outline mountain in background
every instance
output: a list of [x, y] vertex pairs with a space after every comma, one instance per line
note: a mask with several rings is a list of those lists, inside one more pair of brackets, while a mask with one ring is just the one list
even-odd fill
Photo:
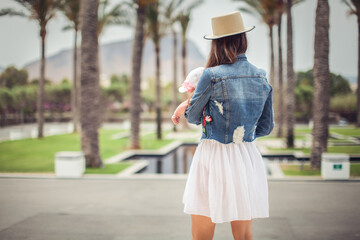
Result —
[[[106, 44], [100, 46], [100, 66], [101, 78], [109, 78], [113, 74], [124, 74], [131, 75], [132, 44], [134, 40], [124, 40]], [[67, 49], [46, 58], [46, 78], [56, 83], [60, 82], [64, 77], [72, 81], [72, 65], [73, 49]], [[164, 82], [168, 82], [172, 81], [173, 71], [173, 44], [173, 37], [170, 34], [162, 39], [160, 47], [161, 57], [161, 80]], [[142, 73], [143, 81], [150, 77], [155, 78], [155, 55], [153, 42], [150, 39], [146, 41], [143, 53]], [[191, 40], [187, 40], [187, 72], [197, 67], [205, 65], [205, 59], [196, 46]], [[38, 60], [24, 66], [28, 71], [30, 80], [39, 77], [40, 61]], [[178, 72], [178, 78], [179, 84], [183, 81], [182, 77], [181, 46], [181, 39], [179, 34], [178, 36], [178, 47], [177, 51], [178, 55], [178, 60], [177, 64]]]

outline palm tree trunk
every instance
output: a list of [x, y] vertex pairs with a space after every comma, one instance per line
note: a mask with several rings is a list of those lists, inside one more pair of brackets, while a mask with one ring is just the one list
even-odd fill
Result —
[[[174, 110], [177, 108], [178, 104], [177, 98], [178, 96], [177, 83], [177, 35], [175, 30], [172, 31], [173, 37], [173, 108]], [[173, 131], [176, 132], [177, 130], [175, 123], [173, 126]]]
[[292, 0], [287, 0], [287, 81], [286, 100], [287, 98], [286, 104], [286, 108], [287, 136], [286, 138], [287, 148], [294, 148], [294, 137], [295, 115], [295, 84], [293, 64], [293, 46], [292, 23], [292, 17], [291, 12]]
[[102, 167], [103, 165], [99, 151], [98, 134], [99, 120], [98, 111], [100, 99], [99, 74], [98, 65], [98, 49], [97, 26], [97, 16], [98, 0], [83, 0], [81, 6], [83, 9], [82, 24], [81, 61], [81, 124], [82, 132], [81, 130], [82, 149], [85, 156], [87, 167]]
[[318, 0], [316, 13], [315, 32], [315, 43], [314, 66], [314, 89], [313, 112], [313, 118], [314, 124], [312, 132], [313, 136], [311, 152], [311, 166], [314, 168], [320, 168], [321, 164], [321, 153], [327, 151], [328, 127], [329, 120], [328, 119], [330, 94], [329, 96], [329, 6], [327, 0]]
[[183, 77], [184, 81], [187, 75], [186, 57], [186, 37], [184, 36], [182, 36], [182, 67]]
[[[269, 29], [270, 47], [270, 84], [273, 86], [274, 92], [277, 92], [274, 75], [275, 75], [275, 69], [274, 48], [273, 31], [273, 27], [272, 25], [268, 25]], [[273, 94], [274, 100], [274, 114], [275, 122], [277, 123], [278, 114], [278, 106], [277, 102], [278, 100], [278, 96], [277, 94]], [[278, 128], [278, 124], [277, 124], [275, 125], [275, 129], [277, 129]]]
[[[274, 77], [275, 68], [274, 63], [274, 51], [273, 34], [273, 26], [269, 26], [269, 30], [270, 46], [271, 53], [270, 56], [270, 84], [273, 86], [275, 86]], [[276, 96], [278, 95], [273, 95]]]
[[45, 74], [45, 46], [46, 28], [45, 24], [41, 24], [41, 28], [40, 33], [42, 43], [41, 50], [41, 60], [40, 73], [40, 77], [38, 85], [37, 107], [38, 117], [37, 115], [38, 129], [38, 138], [43, 138], [44, 115], [43, 105], [44, 95]]
[[77, 127], [78, 132], [81, 136], [81, 124], [80, 120], [81, 114], [80, 110], [81, 106], [81, 49], [77, 49], [77, 66], [76, 64], [77, 72], [76, 80], [77, 82], [77, 88], [76, 105], [77, 123], [78, 126]]
[[357, 123], [357, 127], [360, 127], [360, 16], [358, 15], [357, 14], [358, 28], [358, 68], [357, 85]]
[[284, 110], [283, 97], [284, 93], [283, 88], [283, 71], [282, 50], [282, 46], [281, 33], [282, 23], [281, 25], [282, 14], [279, 14], [278, 27], [278, 78], [278, 94], [277, 99], [278, 111], [277, 118], [278, 116], [277, 123], [277, 127], [278, 125], [277, 132], [277, 137], [282, 137], [283, 135]]
[[130, 148], [133, 149], [140, 149], [140, 125], [141, 103], [141, 68], [144, 39], [145, 7], [143, 4], [139, 4], [137, 11], [137, 15], [136, 30], [135, 35], [132, 52], [132, 70], [131, 93], [131, 106], [130, 110], [131, 114], [131, 125]]
[[161, 118], [161, 91], [160, 72], [160, 49], [159, 42], [158, 40], [155, 44], [156, 64], [156, 113], [157, 133], [157, 139], [162, 139], [161, 124], [162, 119]]
[[[186, 51], [187, 53], [186, 46], [186, 37], [184, 33], [182, 35], [182, 64], [183, 82], [186, 78], [187, 74], [186, 57]], [[181, 123], [183, 127], [183, 129], [188, 129], [189, 127], [189, 125], [186, 118], [184, 117], [182, 118], [180, 118]], [[182, 100], [184, 101], [188, 99], [187, 98], [186, 94], [183, 94]]]
[[78, 32], [77, 29], [75, 29], [74, 34], [74, 41], [73, 60], [73, 84], [71, 101], [71, 105], [73, 121], [73, 127], [74, 125], [73, 131], [74, 133], [78, 132], [78, 108], [77, 97], [78, 93], [77, 68], [77, 36]]

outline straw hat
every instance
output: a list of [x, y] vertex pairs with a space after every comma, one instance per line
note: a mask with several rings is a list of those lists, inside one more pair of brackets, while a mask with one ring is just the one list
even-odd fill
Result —
[[211, 18], [213, 34], [209, 34], [204, 36], [204, 38], [209, 40], [216, 39], [228, 36], [230, 36], [246, 32], [253, 30], [255, 26], [245, 28], [244, 25], [242, 17], [239, 11], [237, 11], [224, 15], [213, 17]]

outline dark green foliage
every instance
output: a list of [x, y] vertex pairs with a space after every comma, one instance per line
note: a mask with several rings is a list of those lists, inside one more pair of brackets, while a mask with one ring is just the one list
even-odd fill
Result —
[[[350, 86], [349, 81], [345, 78], [343, 76], [332, 73], [330, 73], [330, 96], [332, 97], [336, 95], [345, 95], [351, 93], [351, 89]], [[313, 70], [309, 70], [305, 72], [297, 72], [296, 75], [296, 87], [301, 86], [309, 86], [313, 87]]]
[[[10, 111], [11, 112], [17, 112], [21, 111], [25, 113], [32, 114], [36, 113], [37, 86], [32, 84], [21, 86], [16, 86], [11, 89], [4, 88], [0, 88], [0, 112], [2, 113]], [[64, 83], [59, 85], [47, 85], [45, 89], [45, 93], [44, 106], [45, 110], [53, 111], [58, 112], [64, 112], [70, 110], [70, 101], [71, 87], [70, 83]]]
[[26, 85], [28, 81], [28, 73], [26, 69], [22, 69], [20, 70], [13, 66], [9, 66], [1, 73], [0, 78], [0, 85], [1, 87], [12, 88], [15, 86], [24, 85]]
[[64, 112], [69, 111], [71, 110], [70, 106], [71, 90], [71, 84], [66, 82], [59, 85], [47, 85], [45, 89], [44, 109], [47, 110], [58, 112]]
[[[339, 114], [343, 117], [347, 118], [351, 120], [356, 112], [356, 95], [352, 91], [348, 80], [342, 76], [330, 72], [330, 111]], [[309, 70], [305, 72], [296, 72], [296, 86], [295, 90], [296, 102], [296, 116], [310, 118], [312, 115], [313, 91], [313, 70]]]
[[343, 115], [343, 116], [347, 116], [347, 115], [352, 113], [356, 113], [356, 103], [357, 99], [356, 98], [356, 94], [350, 94], [346, 95], [339, 95], [332, 98], [331, 97], [330, 104], [330, 109], [335, 112], [337, 112]]
[[[38, 85], [39, 81], [39, 79], [37, 78], [35, 78], [29, 82], [31, 83], [29, 84], [34, 85]], [[46, 84], [44, 85], [51, 85], [52, 83], [52, 81], [48, 79], [45, 79], [44, 83]]]
[[121, 75], [121, 76], [113, 74], [110, 79], [111, 83], [109, 87], [105, 89], [104, 90], [104, 94], [106, 95], [108, 102], [112, 102], [116, 101], [121, 102], [125, 100], [128, 100], [130, 97], [129, 92], [130, 94], [130, 81], [129, 77], [125, 74]]
[[2, 112], [6, 111], [10, 107], [13, 102], [13, 96], [11, 90], [10, 90], [7, 88], [0, 88], [0, 111]]
[[312, 108], [313, 94], [313, 87], [308, 85], [300, 85], [295, 88], [296, 107], [296, 111], [299, 111], [303, 117], [304, 116], [310, 117]]
[[11, 108], [15, 111], [19, 111], [19, 110], [25, 113], [29, 113], [30, 114], [35, 112], [36, 110], [37, 87], [38, 86], [27, 85], [29, 86], [18, 86], [12, 89], [11, 94], [12, 92], [13, 100], [11, 104], [10, 103]]
[[[151, 78], [147, 80], [149, 84], [147, 88], [142, 91], [142, 102], [147, 105], [150, 111], [154, 111], [155, 105], [156, 96], [155, 91], [155, 79]], [[162, 104], [161, 103], [163, 111], [164, 110], [173, 111], [172, 107], [173, 95], [172, 90], [173, 84], [172, 82], [165, 85], [167, 86], [162, 86], [162, 94], [161, 98]]]

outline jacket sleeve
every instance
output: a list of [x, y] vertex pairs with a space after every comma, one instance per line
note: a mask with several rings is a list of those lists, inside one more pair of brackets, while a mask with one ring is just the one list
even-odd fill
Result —
[[198, 125], [201, 124], [202, 112], [204, 107], [207, 103], [210, 98], [211, 94], [211, 76], [208, 69], [205, 69], [198, 82], [193, 95], [190, 101], [190, 105], [187, 108], [184, 114], [190, 124], [191, 123]]
[[274, 117], [273, 100], [272, 98], [273, 94], [272, 87], [270, 84], [270, 90], [267, 98], [261, 115], [257, 124], [257, 126], [255, 132], [255, 138], [258, 137], [265, 136], [270, 134], [275, 125]]

